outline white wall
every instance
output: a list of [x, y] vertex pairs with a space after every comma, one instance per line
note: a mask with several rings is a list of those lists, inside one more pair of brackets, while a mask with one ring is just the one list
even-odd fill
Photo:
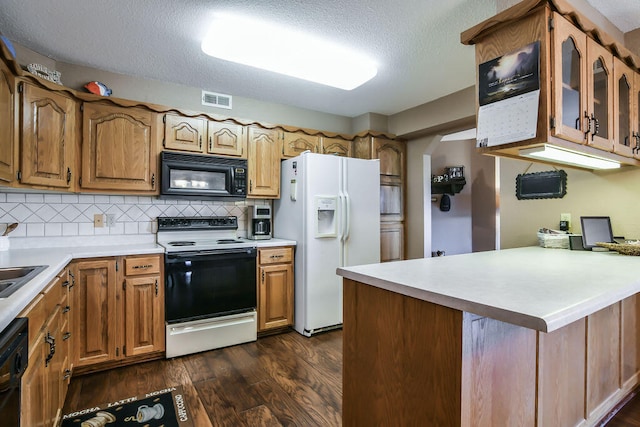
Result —
[[[518, 200], [515, 194], [515, 180], [517, 175], [525, 172], [531, 162], [502, 158], [500, 162], [500, 190], [501, 248], [528, 246], [537, 244], [536, 231], [540, 227], [559, 228], [560, 213], [570, 213], [572, 218], [572, 232], [580, 234], [579, 216], [610, 216], [614, 234], [640, 240], [640, 216], [637, 211], [640, 206], [640, 168], [629, 167], [613, 172], [593, 172], [567, 168], [563, 168], [567, 173], [567, 194], [563, 199]], [[553, 167], [534, 163], [528, 172], [536, 172], [553, 169]]]
[[[467, 184], [461, 192], [454, 195], [450, 195], [451, 207], [447, 213], [440, 210], [441, 195], [434, 195], [438, 201], [431, 204], [431, 252], [443, 251], [448, 255], [472, 252], [472, 198], [471, 185]], [[441, 142], [431, 156], [431, 163], [432, 175], [442, 175], [446, 166], [463, 166], [466, 177], [472, 176], [471, 165], [471, 156], [474, 149], [474, 141], [453, 141]]]

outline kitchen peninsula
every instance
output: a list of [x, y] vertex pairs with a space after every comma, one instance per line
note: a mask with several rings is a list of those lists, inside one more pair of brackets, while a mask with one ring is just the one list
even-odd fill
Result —
[[594, 425], [613, 408], [638, 384], [640, 369], [640, 340], [636, 324], [640, 321], [638, 258], [615, 254], [527, 247], [514, 249], [341, 268], [336, 272], [344, 278], [344, 332], [343, 425], [416, 425], [467, 426], [526, 425], [547, 426]]

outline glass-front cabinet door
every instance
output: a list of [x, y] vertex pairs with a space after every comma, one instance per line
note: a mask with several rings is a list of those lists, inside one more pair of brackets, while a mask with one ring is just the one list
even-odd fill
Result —
[[587, 72], [588, 82], [587, 101], [589, 126], [586, 143], [602, 150], [613, 151], [614, 147], [613, 124], [613, 55], [603, 47], [588, 37], [587, 42], [587, 51], [588, 67]]
[[559, 14], [554, 14], [553, 48], [554, 49], [553, 80], [554, 101], [553, 106], [554, 125], [552, 131], [554, 136], [578, 143], [585, 143], [588, 126], [588, 121], [585, 117], [587, 113], [587, 36]]
[[625, 64], [617, 58], [614, 58], [614, 105], [616, 109], [614, 116], [614, 141], [615, 139], [614, 151], [619, 154], [628, 157], [633, 157], [636, 143], [633, 137], [633, 123], [632, 119], [634, 110], [633, 102], [634, 78], [635, 73]]

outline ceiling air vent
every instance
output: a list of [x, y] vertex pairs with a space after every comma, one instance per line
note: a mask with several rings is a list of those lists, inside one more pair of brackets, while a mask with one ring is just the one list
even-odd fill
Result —
[[215, 107], [228, 109], [232, 109], [232, 96], [230, 95], [204, 91], [202, 91], [202, 105]]

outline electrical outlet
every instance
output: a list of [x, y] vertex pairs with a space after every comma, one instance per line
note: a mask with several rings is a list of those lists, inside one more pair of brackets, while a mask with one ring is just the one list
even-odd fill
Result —
[[571, 214], [569, 213], [561, 213], [560, 215], [560, 219], [561, 223], [564, 222], [566, 222], [566, 231], [570, 230], [571, 228]]
[[94, 214], [94, 227], [96, 228], [100, 228], [104, 227], [104, 215], [102, 214]]
[[114, 227], [115, 225], [115, 214], [106, 214], [106, 226], [109, 227]]

